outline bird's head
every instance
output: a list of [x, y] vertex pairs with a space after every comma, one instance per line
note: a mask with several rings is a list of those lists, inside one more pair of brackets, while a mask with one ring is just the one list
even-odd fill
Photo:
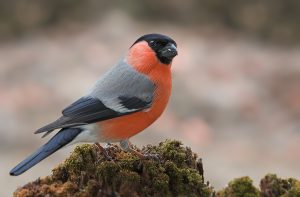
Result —
[[177, 45], [175, 41], [171, 38], [165, 35], [159, 34], [147, 34], [142, 36], [134, 42], [134, 44], [130, 47], [129, 52], [127, 58], [128, 63], [135, 67], [139, 69], [146, 69], [143, 67], [148, 67], [149, 70], [154, 66], [162, 65], [166, 66], [170, 66], [174, 57], [178, 54], [177, 51]]

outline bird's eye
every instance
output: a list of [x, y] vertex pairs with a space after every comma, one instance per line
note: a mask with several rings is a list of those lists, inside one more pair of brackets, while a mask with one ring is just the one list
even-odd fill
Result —
[[156, 48], [164, 47], [167, 43], [162, 41], [155, 40], [151, 40], [149, 43], [151, 47]]
[[154, 47], [158, 44], [153, 40], [149, 42], [152, 47]]

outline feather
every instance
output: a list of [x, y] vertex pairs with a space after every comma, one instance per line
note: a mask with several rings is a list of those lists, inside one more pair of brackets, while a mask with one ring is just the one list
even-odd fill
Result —
[[62, 129], [45, 144], [41, 147], [34, 153], [28, 157], [20, 163], [10, 171], [10, 175], [16, 176], [21, 174], [23, 173], [41, 161], [55, 152], [59, 149], [72, 141], [78, 134], [82, 132], [82, 129], [78, 128], [68, 128], [66, 129]]

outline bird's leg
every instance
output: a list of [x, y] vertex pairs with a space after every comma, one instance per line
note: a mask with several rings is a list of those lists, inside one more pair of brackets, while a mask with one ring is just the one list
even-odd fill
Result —
[[145, 156], [141, 153], [135, 150], [131, 147], [131, 144], [128, 139], [124, 140], [121, 140], [120, 142], [120, 146], [122, 150], [130, 152], [137, 156], [141, 159], [145, 159]]
[[121, 140], [120, 142], [120, 146], [124, 151], [128, 151], [140, 158], [142, 160], [148, 159], [152, 159], [159, 160], [158, 156], [153, 154], [143, 154], [133, 149], [131, 144], [128, 139], [124, 140]]
[[108, 154], [107, 149], [110, 147], [102, 147], [99, 143], [95, 143], [96, 146], [100, 152], [102, 152], [105, 158], [110, 161], [113, 161], [112, 157]]

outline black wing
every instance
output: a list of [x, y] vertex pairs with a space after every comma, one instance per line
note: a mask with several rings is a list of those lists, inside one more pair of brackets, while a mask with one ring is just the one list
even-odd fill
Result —
[[137, 97], [120, 96], [117, 100], [118, 100], [118, 104], [123, 109], [119, 111], [108, 107], [103, 104], [99, 99], [90, 97], [83, 97], [78, 100], [66, 108], [62, 112], [63, 116], [51, 123], [37, 130], [35, 133], [39, 133], [46, 132], [45, 136], [55, 129], [76, 126], [88, 124], [96, 122], [110, 119], [129, 114], [135, 112], [143, 110], [151, 106], [151, 102], [147, 102]]

